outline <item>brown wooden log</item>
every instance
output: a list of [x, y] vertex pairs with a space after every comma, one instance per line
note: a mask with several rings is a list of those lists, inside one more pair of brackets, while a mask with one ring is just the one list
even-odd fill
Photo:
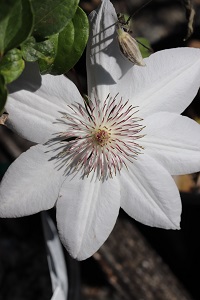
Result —
[[[107, 278], [114, 291], [111, 299], [132, 300], [191, 300], [191, 297], [169, 268], [163, 261], [160, 256], [156, 253], [136, 227], [132, 224], [128, 218], [119, 218], [113, 231], [106, 242], [94, 256], [107, 276]], [[90, 299], [102, 299], [94, 297]]]

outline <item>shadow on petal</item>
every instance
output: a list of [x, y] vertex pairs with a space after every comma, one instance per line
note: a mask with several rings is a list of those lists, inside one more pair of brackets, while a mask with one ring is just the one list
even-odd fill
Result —
[[39, 70], [38, 64], [36, 63], [26, 63], [25, 69], [18, 79], [8, 85], [9, 93], [13, 93], [22, 90], [26, 90], [31, 92], [35, 92], [36, 91], [40, 88], [42, 80]]
[[[109, 72], [110, 71], [105, 70], [101, 65], [97, 64], [90, 66], [90, 70], [91, 74], [97, 73], [102, 75], [98, 77], [98, 85], [111, 85], [116, 84], [115, 80], [113, 78]], [[95, 87], [95, 84], [93, 84], [93, 87]]]

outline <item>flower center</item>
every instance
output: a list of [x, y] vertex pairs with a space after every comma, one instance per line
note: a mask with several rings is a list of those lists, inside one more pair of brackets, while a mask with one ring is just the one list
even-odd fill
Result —
[[101, 129], [99, 128], [94, 134], [94, 140], [98, 145], [102, 147], [106, 145], [107, 145], [108, 141], [109, 141], [110, 137], [111, 134], [109, 133], [107, 129]]
[[84, 104], [73, 104], [68, 107], [67, 113], [63, 114], [63, 118], [62, 123], [66, 124], [66, 131], [60, 134], [61, 143], [59, 147], [60, 151], [58, 157], [62, 159], [63, 166], [65, 166], [67, 174], [81, 172], [83, 176], [87, 176], [93, 171], [98, 178], [103, 180], [108, 177], [112, 177], [124, 167], [128, 168], [129, 163], [133, 163], [143, 149], [136, 141], [144, 136], [139, 133], [145, 127], [141, 125], [142, 119], [136, 116], [138, 112], [137, 108], [130, 105], [128, 101], [123, 102], [123, 99], [118, 100], [117, 96], [113, 98], [109, 96], [102, 102], [95, 100], [94, 104], [90, 101]]

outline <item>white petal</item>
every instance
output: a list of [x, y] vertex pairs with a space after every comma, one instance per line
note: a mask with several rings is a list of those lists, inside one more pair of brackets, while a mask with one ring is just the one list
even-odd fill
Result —
[[109, 0], [103, 0], [98, 10], [93, 12], [90, 17], [91, 29], [87, 52], [88, 88], [89, 96], [98, 98], [103, 101], [109, 93], [114, 97], [117, 93], [126, 100], [131, 100], [133, 105], [139, 105], [142, 116], [143, 117], [154, 112], [163, 111], [167, 111], [180, 113], [188, 106], [195, 96], [200, 85], [200, 50], [189, 48], [179, 48], [160, 51], [145, 59], [146, 67], [142, 67], [134, 65], [125, 58], [121, 53], [117, 39], [116, 28], [117, 17], [115, 10]]
[[186, 117], [182, 116], [172, 113], [167, 113], [163, 112], [161, 113], [157, 113], [150, 116], [145, 119], [144, 123], [146, 126], [142, 133], [147, 134], [140, 141], [140, 145], [144, 146], [144, 151], [158, 161], [173, 175], [187, 174], [195, 172], [200, 171], [200, 125], [194, 121]]
[[67, 299], [68, 291], [68, 279], [63, 248], [59, 239], [57, 230], [52, 219], [51, 218], [48, 213], [44, 212], [41, 213], [42, 219], [42, 221], [44, 236], [46, 244], [47, 252], [48, 254], [47, 259], [49, 270], [52, 286], [53, 293], [53, 297], [50, 299], [59, 300], [65, 300]]
[[88, 178], [78, 180], [76, 177], [65, 181], [61, 189], [60, 196], [57, 203], [57, 224], [61, 240], [71, 256], [79, 260], [85, 259], [94, 254], [105, 241], [114, 227], [118, 215], [120, 204], [120, 198], [119, 185], [116, 178], [108, 180], [103, 183], [98, 180], [94, 182]]
[[132, 96], [130, 95], [132, 103], [139, 106], [141, 118], [156, 112], [163, 111], [182, 113], [188, 105], [189, 105], [196, 95], [200, 85], [200, 49], [184, 48], [177, 48], [175, 49], [170, 49], [157, 52], [145, 60], [146, 66], [145, 68], [134, 69], [132, 74], [133, 82], [131, 86], [132, 92]]
[[62, 112], [66, 111], [67, 104], [70, 104], [74, 102], [81, 102], [82, 99], [75, 85], [63, 75], [59, 76], [46, 75], [42, 76], [42, 82], [40, 87], [36, 76], [33, 76], [33, 80], [31, 80], [29, 75], [35, 67], [35, 64], [28, 64], [28, 70], [19, 77], [20, 78], [10, 85], [9, 90], [11, 93], [8, 98], [6, 108], [9, 114], [8, 125], [10, 128], [18, 133], [23, 137], [33, 142], [42, 143], [46, 142], [50, 137], [53, 134], [61, 131], [64, 126], [61, 122], [56, 122], [56, 119], [60, 119], [62, 116]]
[[121, 67], [132, 66], [122, 55], [119, 49], [116, 32], [116, 28], [117, 16], [115, 10], [113, 6], [109, 0], [103, 0], [100, 6], [97, 10], [92, 12], [89, 17], [91, 25], [90, 28], [90, 35], [87, 47], [87, 65], [88, 85], [88, 89], [89, 97], [93, 98], [94, 97], [99, 99], [104, 100], [110, 92], [114, 89], [114, 93], [121, 92], [116, 90], [117, 89], [116, 84], [122, 74]]
[[4, 176], [0, 186], [0, 217], [18, 217], [36, 213], [40, 211], [49, 209], [53, 207], [58, 197], [60, 186], [63, 180], [62, 173], [55, 168], [54, 161], [49, 161], [49, 155], [45, 152], [47, 148], [41, 145], [37, 145], [19, 156], [9, 168]]
[[121, 179], [121, 200], [122, 198], [121, 206], [131, 217], [144, 224], [151, 226], [159, 227], [167, 229], [179, 229], [181, 209], [181, 202], [179, 193], [174, 181], [167, 171], [152, 158], [145, 154], [140, 154], [135, 162], [128, 166], [130, 171], [122, 170]]
[[57, 286], [57, 287], [53, 293], [52, 298], [49, 300], [65, 300], [66, 298], [65, 292], [64, 294], [62, 287], [61, 286]]

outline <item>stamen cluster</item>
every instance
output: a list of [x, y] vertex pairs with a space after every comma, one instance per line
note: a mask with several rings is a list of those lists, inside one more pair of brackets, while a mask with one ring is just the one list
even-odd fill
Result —
[[118, 100], [116, 95], [113, 99], [109, 94], [105, 101], [101, 102], [97, 100], [93, 103], [89, 100], [85, 101], [85, 106], [80, 104], [73, 104], [69, 106], [69, 110], [64, 116], [64, 122], [66, 125], [66, 132], [62, 133], [63, 143], [63, 149], [60, 153], [60, 157], [64, 158], [66, 169], [70, 174], [82, 170], [84, 176], [94, 171], [99, 179], [104, 179], [108, 177], [111, 177], [121, 170], [123, 166], [127, 167], [127, 161], [132, 162], [136, 159], [142, 148], [136, 141], [143, 136], [139, 134], [143, 127], [139, 123], [143, 120], [135, 116], [138, 111], [136, 107], [129, 105], [129, 100], [123, 103], [123, 99]]

